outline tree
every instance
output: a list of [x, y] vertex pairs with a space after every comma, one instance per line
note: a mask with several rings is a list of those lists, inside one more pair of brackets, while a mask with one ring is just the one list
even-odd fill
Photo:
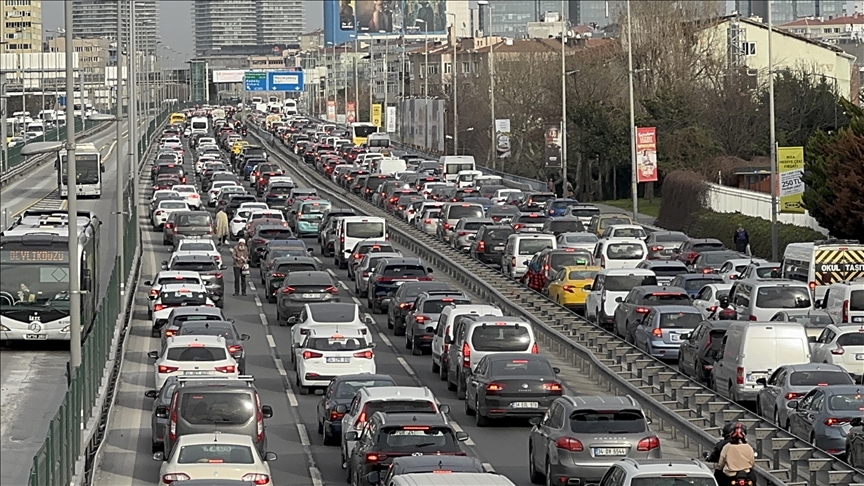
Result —
[[843, 101], [843, 107], [850, 119], [849, 125], [831, 133], [819, 131], [811, 137], [806, 147], [804, 181], [807, 186], [804, 195], [804, 203], [813, 217], [834, 236], [864, 241], [864, 200], [861, 196], [864, 185], [864, 117], [864, 110], [850, 103]]

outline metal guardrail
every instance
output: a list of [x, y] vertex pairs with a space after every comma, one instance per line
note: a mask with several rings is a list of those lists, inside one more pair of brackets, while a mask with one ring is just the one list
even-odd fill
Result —
[[[44, 163], [53, 159], [53, 154], [45, 154], [31, 157], [15, 164], [11, 168], [0, 175], [0, 186], [4, 186], [10, 181], [23, 173]], [[84, 138], [98, 133], [112, 126], [113, 122], [107, 121], [95, 122], [95, 126], [78, 133], [76, 137]], [[65, 130], [60, 130], [60, 140], [65, 140]], [[34, 138], [34, 142], [43, 141]], [[10, 161], [14, 155], [10, 152]]]
[[661, 428], [670, 428], [674, 439], [681, 438], [687, 447], [710, 448], [718, 439], [708, 432], [717, 432], [724, 423], [734, 420], [747, 424], [753, 446], [759, 455], [757, 471], [763, 484], [799, 486], [825, 486], [838, 484], [864, 486], [864, 472], [856, 471], [838, 459], [726, 399], [613, 335], [510, 279], [494, 269], [456, 251], [360, 198], [332, 185], [330, 181], [307, 167], [280, 144], [275, 144], [285, 159], [291, 161], [288, 166], [304, 180], [347, 207], [356, 208], [367, 214], [387, 218], [392, 239], [445, 271], [452, 278], [479, 296], [499, 305], [509, 313], [530, 320], [539, 332], [542, 344], [594, 379], [604, 382], [609, 389], [638, 398], [652, 418], [659, 422]]

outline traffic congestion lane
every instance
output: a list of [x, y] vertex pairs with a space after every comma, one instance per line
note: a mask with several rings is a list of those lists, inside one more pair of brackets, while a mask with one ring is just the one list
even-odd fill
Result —
[[[3, 456], [4, 467], [0, 468], [0, 484], [26, 484], [33, 457], [46, 437], [49, 423], [58, 410], [67, 389], [66, 367], [69, 359], [69, 342], [47, 342], [41, 343], [27, 342], [26, 350], [21, 343], [12, 343], [0, 353], [0, 408], [3, 412], [0, 416], [0, 452]], [[103, 271], [107, 265], [108, 270], [101, 274], [100, 295], [104, 295], [107, 290], [108, 280], [117, 250], [113, 233], [116, 223], [113, 217], [115, 188], [112, 175], [116, 172], [118, 146], [125, 147], [125, 143], [116, 143], [116, 129], [111, 128], [89, 138], [101, 151], [105, 158], [106, 168], [102, 198], [81, 200], [80, 209], [93, 211], [102, 218], [100, 260]], [[41, 185], [41, 179], [47, 180], [50, 186], [49, 192], [58, 188], [53, 164], [47, 163], [25, 180], [37, 186]], [[35, 188], [29, 197], [12, 196], [31, 205], [42, 197]], [[9, 186], [1, 193], [6, 208], [7, 189], [13, 193], [19, 189]], [[48, 173], [42, 175], [38, 184], [34, 178], [47, 169]]]

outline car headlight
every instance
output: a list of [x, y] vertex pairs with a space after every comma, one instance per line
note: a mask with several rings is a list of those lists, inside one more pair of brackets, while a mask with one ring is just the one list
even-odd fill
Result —
[[61, 333], [65, 333], [70, 332], [70, 325], [66, 325], [61, 329]]
[[3, 325], [0, 325], [0, 332], [10, 332], [10, 330], [7, 326]]

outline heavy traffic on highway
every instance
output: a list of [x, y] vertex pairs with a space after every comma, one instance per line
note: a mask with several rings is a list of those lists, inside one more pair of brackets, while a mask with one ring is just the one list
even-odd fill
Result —
[[[583, 318], [660, 362], [854, 467], [864, 468], [864, 280], [859, 276], [831, 281], [813, 270], [822, 253], [864, 254], [859, 242], [829, 240], [787, 248], [782, 262], [768, 262], [725, 247], [720, 241], [693, 239], [682, 233], [646, 230], [626, 216], [544, 192], [524, 192], [508, 187], [500, 177], [483, 175], [470, 156], [425, 157], [396, 149], [386, 136], [362, 127], [341, 127], [268, 107], [268, 113], [205, 106], [172, 115], [153, 158], [139, 175], [147, 212], [141, 220], [144, 252], [132, 329], [95, 484], [351, 484], [357, 486], [558, 484], [660, 486], [758, 485], [757, 468], [770, 469], [754, 451], [757, 431], [747, 420], [730, 419], [712, 455], [686, 443], [650, 415], [638, 397], [613, 393], [544, 345], [542, 329], [442, 272], [442, 261], [430, 261], [393, 240], [393, 231], [411, 231], [417, 241], [435, 240], [520, 284], [524, 294], [539, 295], [574, 321]], [[20, 225], [37, 224], [51, 215], [23, 213]], [[10, 294], [8, 306], [20, 305], [23, 297]]]

